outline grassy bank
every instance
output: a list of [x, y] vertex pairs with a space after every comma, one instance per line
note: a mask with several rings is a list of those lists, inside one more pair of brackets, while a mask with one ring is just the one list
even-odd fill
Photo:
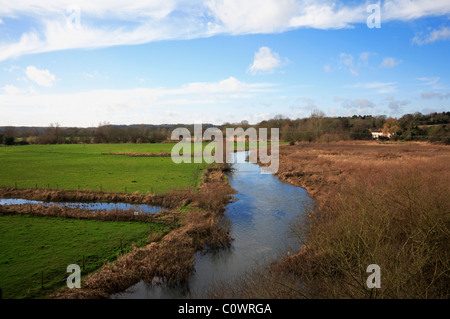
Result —
[[[384, 144], [373, 142], [341, 142], [326, 144], [307, 143], [293, 146], [285, 146], [280, 149], [280, 168], [277, 175], [284, 181], [306, 188], [317, 200], [317, 207], [310, 207], [307, 222], [293, 224], [293, 233], [303, 244], [298, 254], [284, 257], [263, 269], [256, 270], [233, 284], [224, 283], [210, 293], [212, 297], [267, 298], [448, 298], [450, 277], [450, 172], [447, 167], [450, 160], [450, 151], [448, 147], [422, 143], [406, 144]], [[381, 270], [381, 288], [369, 289], [365, 283], [369, 275], [366, 271], [369, 264], [378, 264]]]
[[[132, 245], [142, 246], [148, 244], [150, 233], [154, 236], [163, 234], [168, 229], [159, 225], [140, 222], [106, 222], [99, 220], [83, 220], [49, 217], [38, 217], [26, 215], [0, 215], [0, 227], [1, 231], [0, 242], [0, 285], [4, 298], [18, 298], [41, 297], [64, 286], [67, 276], [66, 269], [69, 264], [77, 264], [82, 267], [83, 255], [85, 262], [84, 275], [98, 269], [106, 262], [114, 261], [121, 252], [121, 246], [124, 251], [130, 250]], [[43, 274], [44, 289], [41, 288]]]

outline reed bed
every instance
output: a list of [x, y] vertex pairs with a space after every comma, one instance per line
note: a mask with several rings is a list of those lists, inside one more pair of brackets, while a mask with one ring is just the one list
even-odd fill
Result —
[[86, 209], [74, 208], [57, 205], [52, 205], [48, 206], [41, 204], [23, 204], [19, 205], [0, 205], [0, 214], [3, 215], [24, 214], [33, 216], [46, 217], [53, 217], [79, 219], [92, 219], [106, 221], [118, 221], [141, 222], [155, 222], [167, 224], [173, 224], [175, 213], [167, 210], [163, 210], [154, 214], [138, 212], [133, 209], [122, 210], [118, 209], [113, 210], [95, 211]]
[[31, 188], [25, 189], [17, 189], [13, 187], [0, 187], [0, 198], [21, 198], [31, 200], [54, 202], [114, 202], [120, 202], [134, 204], [144, 204], [156, 206], [162, 206], [168, 208], [173, 208], [178, 207], [182, 203], [191, 197], [192, 191], [188, 189], [184, 190], [173, 189], [172, 191], [162, 194], [150, 194], [152, 193], [142, 194], [135, 192], [130, 194], [124, 193], [111, 193], [99, 191], [85, 190], [65, 190], [43, 189], [35, 189]]
[[[302, 144], [280, 148], [280, 169], [277, 176], [290, 183], [307, 188], [315, 197], [317, 203], [309, 209], [307, 221], [294, 222], [292, 226], [293, 235], [299, 239], [299, 252], [293, 255], [281, 256], [279, 260], [247, 274], [235, 282], [218, 284], [210, 293], [215, 298], [387, 298], [395, 299], [406, 298], [450, 298], [450, 171], [447, 166], [450, 161], [450, 151], [449, 147], [422, 143], [383, 144], [374, 142], [338, 142], [327, 144]], [[366, 271], [369, 264], [377, 264], [381, 270], [381, 287], [368, 289], [366, 282], [369, 275]]]

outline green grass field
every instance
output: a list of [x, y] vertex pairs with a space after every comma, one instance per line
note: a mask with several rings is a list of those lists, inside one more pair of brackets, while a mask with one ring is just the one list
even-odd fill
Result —
[[[33, 145], [6, 147], [0, 147], [0, 186], [6, 186], [22, 188], [45, 188], [75, 190], [79, 188], [85, 190], [102, 190], [106, 192], [124, 192], [126, 187], [128, 193], [137, 191], [143, 193], [150, 191], [154, 193], [161, 193], [169, 191], [173, 188], [184, 188], [197, 186], [207, 164], [187, 163], [175, 164], [170, 157], [132, 157], [124, 155], [102, 155], [102, 153], [170, 153], [175, 143], [163, 143], [159, 144], [91, 144]], [[67, 276], [66, 269], [69, 264], [81, 264], [83, 254], [87, 265], [84, 274], [94, 271], [102, 266], [105, 260], [115, 260], [120, 249], [120, 238], [124, 247], [130, 247], [132, 241], [143, 246], [146, 242], [150, 228], [149, 224], [140, 223], [66, 219], [50, 217], [34, 217], [23, 215], [0, 216], [0, 285], [4, 298], [32, 298], [48, 296], [48, 293], [64, 286]], [[153, 234], [163, 233], [161, 228], [153, 229]], [[42, 270], [44, 274], [44, 285], [45, 289], [41, 289]]]
[[[206, 165], [195, 163], [174, 163], [170, 157], [132, 157], [124, 155], [102, 155], [102, 153], [170, 153], [175, 143], [159, 143], [157, 144], [73, 144], [51, 145], [33, 145], [6, 147], [0, 147], [0, 186], [5, 186], [21, 188], [43, 188], [75, 190], [101, 190], [105, 192], [118, 192], [163, 193], [175, 188], [196, 187]], [[203, 147], [208, 144], [203, 142]], [[194, 153], [192, 142], [192, 153]]]
[[[150, 224], [138, 222], [116, 222], [93, 220], [80, 220], [49, 217], [33, 217], [26, 215], [12, 215], [8, 216], [0, 216], [0, 287], [3, 293], [3, 298], [20, 298], [41, 297], [57, 288], [65, 286], [67, 276], [66, 269], [69, 264], [77, 264], [82, 267], [83, 254], [85, 259], [85, 274], [93, 271], [102, 266], [105, 260], [114, 261], [120, 252], [120, 240], [122, 240], [123, 250], [129, 249], [133, 242], [138, 246], [146, 245], [150, 229]], [[152, 234], [157, 235], [168, 230], [159, 225], [152, 224]], [[42, 270], [44, 274], [44, 290], [41, 289], [41, 282]]]
[[[101, 190], [108, 192], [137, 192], [144, 193], [148, 192], [159, 193], [167, 192], [173, 188], [186, 188], [190, 186], [196, 186], [199, 178], [205, 166], [203, 164], [189, 163], [175, 164], [170, 157], [131, 157], [124, 155], [102, 155], [102, 153], [120, 152], [153, 153], [171, 152], [174, 143], [162, 143], [160, 144], [95, 144], [31, 145], [0, 148], [0, 185], [13, 187], [17, 184], [18, 188], [51, 188], [68, 189]], [[195, 174], [196, 170], [200, 170], [200, 174]]]

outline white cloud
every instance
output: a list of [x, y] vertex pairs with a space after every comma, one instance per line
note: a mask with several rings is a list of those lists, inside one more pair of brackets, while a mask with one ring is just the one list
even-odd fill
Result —
[[347, 116], [356, 115], [371, 114], [375, 114], [380, 111], [375, 108], [376, 106], [373, 102], [367, 99], [363, 98], [360, 98], [356, 99], [343, 99], [342, 102], [342, 107], [346, 109]]
[[99, 77], [99, 75], [98, 71], [94, 71], [93, 73], [84, 72], [84, 76], [85, 76], [90, 79], [92, 79], [96, 77]]
[[[246, 83], [230, 77], [216, 82], [196, 82], [188, 83], [177, 88], [138, 88], [122, 90], [105, 89], [66, 94], [41, 94], [22, 91], [15, 95], [7, 94], [14, 91], [13, 87], [4, 87], [0, 94], [0, 125], [46, 125], [50, 122], [59, 122], [63, 125], [90, 126], [106, 120], [118, 124], [132, 124], [145, 122], [159, 124], [170, 122], [175, 123], [186, 123], [198, 120], [192, 112], [193, 107], [204, 116], [203, 121], [207, 122], [214, 118], [225, 115], [218, 112], [211, 112], [212, 107], [222, 105], [219, 109], [233, 112], [239, 118], [244, 108], [236, 106], [243, 100], [273, 92], [275, 85], [270, 83]], [[172, 118], [167, 116], [168, 105], [177, 116]], [[24, 116], [32, 113], [36, 116]], [[3, 90], [6, 94], [1, 94]]]
[[427, 93], [422, 93], [421, 96], [422, 99], [431, 99], [436, 98], [441, 100], [450, 98], [450, 93], [444, 93], [446, 94], [435, 92], [425, 92]]
[[344, 107], [357, 108], [370, 108], [374, 107], [374, 103], [366, 99], [362, 98], [358, 99], [352, 100], [346, 100], [343, 104]]
[[289, 22], [299, 10], [298, 3], [294, 0], [268, 0], [250, 1], [246, 0], [242, 1], [230, 0], [212, 0], [206, 2], [209, 9], [216, 23], [221, 30], [226, 33], [238, 34], [282, 32], [290, 27]]
[[435, 0], [431, 1], [427, 0], [393, 0], [384, 2], [381, 13], [382, 19], [389, 21], [395, 20], [406, 21], [417, 19], [428, 16], [437, 16], [446, 15], [450, 13], [450, 4], [448, 0]]
[[353, 23], [358, 23], [365, 22], [367, 18], [366, 5], [360, 5], [353, 7], [347, 7], [344, 5], [338, 5], [333, 1], [323, 1], [318, 3], [314, 3], [310, 1], [303, 1], [300, 6], [301, 10], [299, 14], [291, 19], [290, 24], [291, 27], [306, 27], [320, 29], [334, 29], [351, 28]]
[[352, 75], [357, 76], [359, 75], [357, 68], [354, 63], [354, 57], [350, 54], [345, 53], [341, 53], [339, 57], [339, 64], [340, 64], [339, 68], [342, 68], [342, 66], [349, 68], [348, 69]]
[[37, 68], [34, 66], [28, 66], [26, 69], [26, 74], [29, 79], [41, 86], [49, 87], [53, 86], [53, 84], [56, 79], [55, 75], [51, 74], [48, 70], [41, 70]]
[[13, 85], [5, 85], [2, 89], [6, 94], [11, 95], [17, 95], [21, 93], [21, 89]]
[[389, 102], [388, 106], [389, 108], [390, 109], [395, 112], [400, 112], [402, 106], [405, 106], [409, 104], [411, 102], [408, 100], [398, 100], [393, 99]]
[[396, 60], [395, 58], [391, 57], [387, 57], [383, 59], [380, 65], [380, 67], [385, 68], [392, 68], [396, 66], [402, 62], [401, 60]]
[[433, 85], [437, 83], [440, 79], [440, 77], [418, 77], [420, 78], [416, 78], [416, 80], [421, 81], [423, 85]]
[[297, 100], [304, 103], [300, 108], [303, 110], [306, 110], [313, 111], [317, 109], [319, 109], [318, 108], [314, 100], [310, 98], [300, 97]]
[[[80, 28], [70, 28], [66, 20], [68, 16], [67, 8], [72, 4], [74, 0], [49, 0], [38, 2], [30, 0], [4, 1], [0, 7], [0, 18], [9, 17], [26, 20], [25, 26], [30, 27], [17, 38], [7, 35], [4, 39], [14, 39], [0, 44], [0, 61], [23, 55], [67, 49], [95, 48], [119, 45], [130, 45], [162, 40], [199, 38], [222, 34], [249, 34], [282, 32], [299, 28], [334, 29], [349, 28], [358, 23], [365, 23], [368, 15], [366, 11], [367, 3], [361, 4], [349, 3], [344, 1], [328, 0], [315, 1], [309, 0], [199, 0], [195, 1], [177, 0], [137, 0], [132, 3], [124, 0], [106, 1], [77, 0], [76, 4], [81, 10], [81, 21]], [[404, 21], [430, 16], [442, 16], [450, 13], [450, 2], [446, 0], [391, 0], [383, 3], [381, 14], [383, 21], [399, 20]], [[424, 43], [448, 37], [448, 28], [442, 28], [417, 42]]]
[[440, 40], [450, 40], [450, 28], [446, 27], [443, 27], [440, 29], [433, 30], [427, 34], [424, 35], [423, 33], [416, 34], [416, 36], [412, 39], [412, 43], [419, 45], [422, 45], [434, 42]]
[[272, 73], [282, 65], [281, 60], [279, 56], [276, 52], [272, 52], [270, 48], [266, 47], [262, 47], [254, 54], [254, 60], [252, 64], [249, 68], [249, 71], [254, 75], [260, 73]]
[[396, 87], [397, 82], [380, 82], [374, 81], [376, 82], [362, 83], [358, 83], [351, 86], [353, 88], [361, 88], [371, 90], [375, 93], [380, 94], [385, 94], [389, 93], [396, 92], [397, 88]]
[[359, 57], [360, 63], [360, 64], [364, 66], [368, 66], [369, 64], [369, 59], [370, 55], [375, 55], [374, 53], [368, 52], [362, 52]]
[[56, 14], [68, 14], [67, 9], [76, 4], [84, 14], [91, 16], [105, 18], [114, 18], [127, 19], [139, 17], [148, 17], [159, 19], [163, 18], [172, 12], [182, 1], [166, 0], [154, 0], [150, 1], [144, 0], [136, 0], [131, 3], [129, 1], [121, 0], [109, 1], [111, 0], [98, 0], [94, 1], [88, 0], [47, 0], [43, 2], [37, 2], [33, 0], [22, 0], [20, 1], [5, 1], [0, 8], [0, 16], [14, 17], [20, 15], [48, 16]]
[[[338, 60], [337, 65], [337, 69], [347, 69], [351, 74], [355, 76], [359, 76], [360, 69], [364, 67], [369, 67], [369, 57], [372, 55], [376, 55], [376, 53], [366, 52], [362, 52], [355, 58], [352, 54], [346, 53], [341, 53]], [[327, 67], [326, 71], [331, 71], [331, 67]]]
[[6, 71], [10, 73], [12, 73], [16, 70], [20, 69], [20, 67], [13, 65], [11, 66], [3, 69]]

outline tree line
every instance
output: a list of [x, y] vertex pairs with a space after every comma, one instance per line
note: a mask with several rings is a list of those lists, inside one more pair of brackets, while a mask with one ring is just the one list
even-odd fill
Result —
[[[299, 141], [316, 142], [328, 142], [342, 140], [368, 140], [373, 138], [372, 132], [380, 130], [383, 134], [379, 139], [384, 139], [408, 141], [412, 140], [436, 142], [450, 144], [450, 112], [424, 114], [417, 112], [413, 114], [406, 114], [399, 118], [389, 118], [383, 115], [376, 116], [368, 115], [356, 115], [349, 117], [328, 117], [320, 111], [314, 111], [308, 118], [291, 119], [281, 115], [252, 125], [245, 120], [238, 123], [225, 123], [217, 127], [226, 135], [226, 128], [240, 127], [244, 129], [251, 127], [258, 128], [267, 128], [270, 137], [270, 128], [278, 128], [280, 133], [280, 139], [292, 143]], [[53, 123], [46, 127], [0, 127], [0, 144], [8, 145], [39, 144], [106, 143], [160, 143], [171, 139], [171, 133], [175, 128], [185, 127], [194, 135], [194, 125], [176, 124], [154, 125], [145, 124], [137, 125], [114, 125], [107, 123], [101, 123], [96, 127], [87, 128], [73, 127], [62, 127], [57, 123]], [[214, 125], [205, 123], [202, 127], [203, 131]]]

